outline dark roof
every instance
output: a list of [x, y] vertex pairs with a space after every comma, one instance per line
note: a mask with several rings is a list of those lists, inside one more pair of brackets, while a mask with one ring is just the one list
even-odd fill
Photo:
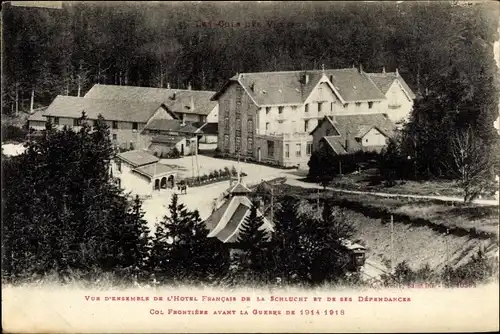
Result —
[[[215, 211], [205, 220], [205, 224], [210, 231], [209, 236], [212, 237], [216, 237], [223, 242], [232, 242], [236, 241], [239, 230], [241, 228], [241, 224], [246, 215], [250, 212], [252, 203], [246, 196], [235, 196], [228, 200], [227, 200], [225, 204]], [[263, 228], [269, 231], [273, 229], [272, 225], [263, 215], [264, 223]], [[258, 215], [262, 216], [262, 214], [258, 209]], [[225, 218], [222, 223], [221, 221], [224, 216]]]
[[400, 83], [403, 88], [412, 100], [416, 98], [416, 96], [412, 90], [408, 85], [401, 75], [397, 72], [390, 72], [386, 73], [366, 73], [370, 78], [385, 95], [392, 84], [396, 79]]
[[217, 135], [218, 133], [218, 123], [216, 122], [211, 122], [209, 123], [205, 123], [201, 128], [201, 132], [202, 130], [203, 134], [213, 135]]
[[[160, 88], [131, 86], [104, 85], [96, 84], [89, 91], [84, 98], [103, 99], [116, 99], [124, 101], [134, 101], [164, 103], [168, 109], [176, 113], [187, 113], [192, 114], [207, 115], [217, 106], [217, 102], [211, 101], [211, 97], [216, 93], [211, 91], [184, 90]], [[192, 101], [195, 108], [191, 109], [191, 101]], [[175, 100], [173, 98], [175, 92]]]
[[177, 132], [190, 134], [201, 133], [203, 131], [199, 128], [202, 128], [204, 123], [196, 122], [184, 122], [184, 124], [181, 120], [173, 119], [153, 119], [146, 124], [145, 129], [149, 130], [164, 131]]
[[161, 160], [148, 151], [144, 150], [131, 150], [133, 151], [128, 151], [117, 154], [117, 157], [131, 164], [135, 167], [137, 167], [146, 165], [157, 162]]
[[135, 168], [133, 171], [146, 176], [150, 178], [152, 178], [159, 175], [170, 173], [175, 173], [174, 169], [161, 163], [157, 162], [155, 163], [154, 163]]
[[214, 229], [217, 225], [222, 217], [226, 211], [230, 203], [230, 201], [226, 201], [223, 205], [216, 210], [205, 220], [205, 224], [206, 228], [210, 231]]
[[345, 154], [347, 153], [343, 145], [339, 142], [339, 138], [337, 137], [330, 136], [326, 136], [321, 139], [322, 140], [324, 140], [334, 151], [336, 153], [340, 155], [341, 154]]
[[[363, 101], [384, 100], [385, 96], [364, 72], [360, 72], [354, 68], [347, 69], [336, 69], [324, 70], [277, 72], [243, 73], [231, 78], [221, 90], [212, 97], [216, 100], [231, 83], [238, 82], [251, 97], [258, 106], [275, 105], [302, 105], [325, 74], [327, 81], [331, 81], [333, 89], [339, 94], [341, 99], [345, 102]], [[306, 73], [309, 77], [308, 83], [304, 82], [303, 77]]]
[[76, 118], [81, 117], [83, 110], [89, 119], [97, 119], [100, 113], [106, 120], [136, 122], [147, 122], [152, 115], [161, 107], [161, 103], [154, 102], [150, 103], [119, 100], [90, 99], [90, 98], [58, 95], [43, 114], [49, 116]]
[[375, 128], [387, 137], [391, 137], [393, 134], [396, 127], [392, 121], [383, 114], [362, 114], [360, 115], [347, 115], [337, 116], [333, 119], [328, 117], [323, 118], [318, 125], [317, 128], [324, 122], [328, 122], [332, 123], [339, 133], [339, 136], [325, 136], [320, 140], [324, 140], [337, 154], [346, 154], [345, 144], [347, 139], [349, 142], [348, 152], [359, 151], [362, 147], [360, 141], [356, 140], [365, 136], [371, 129]]
[[250, 208], [245, 205], [240, 203], [234, 212], [224, 228], [217, 234], [217, 238], [223, 242], [227, 240], [233, 233], [237, 232], [238, 228], [240, 224], [243, 220], [246, 215], [250, 212]]
[[151, 140], [151, 142], [156, 143], [169, 144], [174, 145], [185, 139], [186, 139], [186, 137], [181, 135], [160, 135], [153, 137]]

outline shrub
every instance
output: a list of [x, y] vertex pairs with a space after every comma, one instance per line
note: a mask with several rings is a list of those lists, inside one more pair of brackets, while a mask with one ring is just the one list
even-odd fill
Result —
[[220, 176], [219, 171], [218, 170], [214, 170], [213, 173], [214, 178], [219, 178]]
[[25, 140], [28, 133], [27, 129], [11, 125], [3, 125], [2, 123], [2, 141], [23, 141]]
[[231, 175], [233, 176], [237, 176], [238, 173], [237, 170], [233, 164], [231, 171]]

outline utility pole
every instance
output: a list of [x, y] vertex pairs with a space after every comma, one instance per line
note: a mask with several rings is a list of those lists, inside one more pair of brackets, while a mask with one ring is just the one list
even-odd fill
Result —
[[271, 224], [273, 223], [274, 213], [273, 207], [274, 205], [273, 193], [273, 189], [271, 186], [271, 209], [270, 207], [271, 211]]
[[200, 174], [199, 176], [199, 171], [198, 154], [198, 148], [197, 139], [196, 141], [195, 154], [196, 162], [197, 176], [199, 180]]
[[394, 237], [393, 239], [394, 226], [393, 215], [391, 215], [390, 225], [391, 243], [391, 273], [393, 273], [394, 265]]

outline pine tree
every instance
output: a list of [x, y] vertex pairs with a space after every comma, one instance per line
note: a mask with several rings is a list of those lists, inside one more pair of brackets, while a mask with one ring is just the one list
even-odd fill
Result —
[[169, 205], [169, 214], [157, 226], [152, 248], [151, 264], [158, 280], [162, 281], [182, 279], [208, 279], [223, 274], [228, 265], [227, 260], [228, 255], [218, 241], [208, 238], [208, 231], [201, 219], [197, 210], [190, 212], [183, 204], [178, 202], [178, 196], [174, 194]]
[[245, 219], [242, 224], [237, 238], [236, 245], [240, 252], [236, 259], [239, 267], [243, 275], [250, 276], [254, 282], [258, 276], [259, 277], [266, 272], [266, 261], [267, 249], [270, 237], [268, 232], [264, 226], [264, 219], [262, 215], [258, 214], [258, 204], [253, 202], [249, 214]]

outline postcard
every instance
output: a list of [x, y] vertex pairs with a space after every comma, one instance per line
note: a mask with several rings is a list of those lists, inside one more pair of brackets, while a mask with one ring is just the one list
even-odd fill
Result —
[[9, 333], [56, 333], [420, 332], [499, 331], [499, 308], [500, 42], [500, 4], [484, 1], [416, 2], [410, 1], [308, 2], [162, 2], [12, 1], [2, 5], [2, 329]]

